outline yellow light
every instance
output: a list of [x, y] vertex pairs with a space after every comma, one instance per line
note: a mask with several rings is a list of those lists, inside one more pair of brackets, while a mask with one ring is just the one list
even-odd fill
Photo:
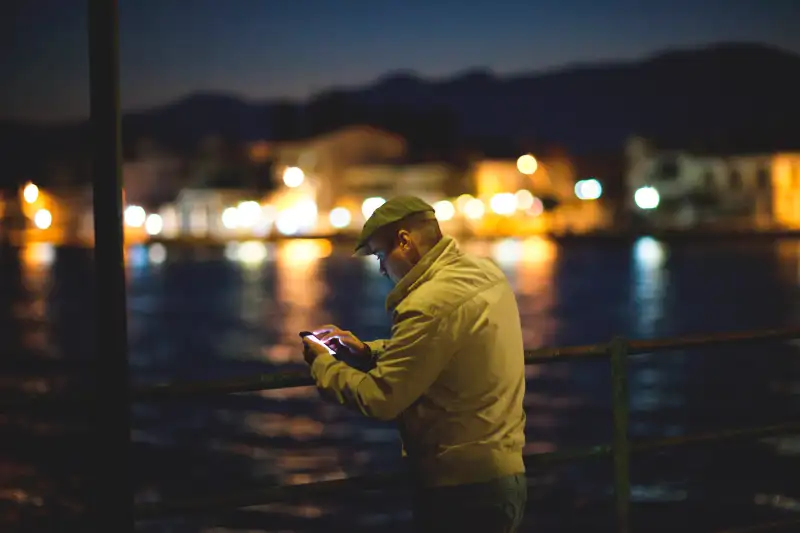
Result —
[[305, 178], [305, 175], [301, 168], [295, 167], [287, 167], [284, 171], [283, 176], [283, 180], [285, 185], [290, 188], [295, 188], [300, 186], [303, 182]]
[[145, 225], [145, 229], [148, 235], [154, 236], [160, 234], [163, 229], [163, 220], [161, 216], [157, 214], [150, 214], [146, 219]]
[[238, 246], [237, 255], [237, 259], [244, 264], [254, 266], [263, 262], [267, 257], [267, 248], [262, 242], [256, 241], [247, 241]]
[[126, 224], [132, 227], [137, 228], [141, 227], [145, 224], [146, 218], [146, 212], [141, 206], [132, 205], [127, 207], [124, 213], [124, 219]]
[[328, 257], [332, 252], [332, 246], [331, 242], [325, 239], [295, 239], [282, 244], [279, 249], [279, 260], [290, 264], [297, 265], [307, 264], [322, 258]]
[[499, 215], [509, 215], [513, 214], [517, 207], [517, 200], [514, 194], [510, 193], [498, 193], [491, 198], [490, 203], [490, 207], [493, 212]]
[[529, 190], [523, 189], [516, 192], [515, 194], [517, 205], [517, 209], [522, 210], [528, 210], [533, 206], [534, 202], [534, 196]]
[[30, 204], [34, 203], [38, 199], [39, 195], [39, 189], [36, 185], [32, 183], [28, 183], [23, 190], [23, 197], [26, 202]]
[[374, 197], [365, 199], [362, 205], [362, 213], [365, 219], [369, 219], [376, 209], [377, 209], [385, 203], [385, 199], [378, 197]]
[[538, 163], [534, 156], [530, 154], [526, 154], [519, 157], [517, 161], [517, 167], [520, 173], [528, 175], [531, 175], [535, 173], [538, 167]]
[[311, 231], [315, 229], [317, 223], [318, 211], [316, 202], [310, 198], [306, 198], [298, 201], [292, 206], [282, 210], [278, 215], [275, 225], [277, 230], [284, 235], [295, 235], [303, 231]]
[[350, 212], [346, 208], [342, 207], [337, 207], [330, 211], [329, 217], [330, 223], [334, 228], [341, 229], [347, 227], [350, 223], [352, 218]]
[[48, 266], [52, 264], [55, 258], [55, 250], [52, 244], [48, 243], [31, 243], [23, 248], [22, 259], [26, 265], [37, 266]]
[[261, 208], [260, 204], [254, 201], [246, 201], [241, 203], [237, 206], [238, 224], [240, 227], [250, 228], [256, 225], [259, 221], [261, 217]]
[[455, 213], [455, 208], [451, 202], [446, 200], [441, 201], [437, 202], [433, 205], [435, 211], [435, 215], [438, 220], [442, 221], [446, 221], [450, 220], [454, 217]]
[[473, 195], [467, 194], [461, 194], [456, 200], [456, 206], [459, 212], [464, 213], [467, 203], [474, 199]]
[[52, 214], [46, 209], [40, 209], [35, 213], [34, 218], [34, 223], [36, 227], [42, 230], [48, 229], [52, 224]]
[[230, 230], [239, 227], [239, 212], [237, 208], [231, 207], [227, 207], [223, 212], [221, 218], [222, 223], [225, 228]]
[[464, 214], [468, 219], [475, 220], [479, 219], [483, 217], [485, 213], [485, 207], [483, 203], [480, 199], [472, 198], [465, 203], [464, 208]]

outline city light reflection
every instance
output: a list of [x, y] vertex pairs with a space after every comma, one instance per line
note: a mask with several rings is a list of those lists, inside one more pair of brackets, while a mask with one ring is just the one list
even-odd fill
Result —
[[167, 258], [167, 252], [166, 248], [163, 244], [159, 243], [154, 243], [149, 247], [148, 254], [149, 259], [152, 263], [157, 265], [161, 264], [165, 262]]
[[[324, 281], [321, 271], [321, 260], [331, 255], [333, 246], [330, 241], [322, 239], [294, 239], [278, 244], [276, 252], [276, 302], [267, 318], [280, 333], [280, 339], [278, 343], [263, 350], [263, 355], [273, 363], [296, 363], [302, 361], [302, 347], [297, 333], [328, 322], [328, 317], [322, 304], [329, 290]], [[309, 394], [295, 389], [272, 391], [272, 397], [287, 397], [292, 394]]]
[[632, 293], [634, 310], [633, 315], [637, 323], [637, 331], [644, 337], [654, 336], [657, 332], [657, 324], [663, 317], [666, 286], [666, 276], [664, 266], [666, 255], [666, 250], [663, 244], [650, 237], [642, 237], [635, 242], [633, 250], [633, 260], [634, 264], [632, 281], [633, 285]]
[[22, 250], [22, 260], [25, 267], [34, 268], [48, 267], [52, 265], [55, 259], [55, 247], [50, 243], [38, 242], [33, 242], [26, 245]]

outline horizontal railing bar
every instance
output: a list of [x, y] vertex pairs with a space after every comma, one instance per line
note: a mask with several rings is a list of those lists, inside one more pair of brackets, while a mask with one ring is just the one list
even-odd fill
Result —
[[628, 351], [629, 355], [649, 353], [670, 350], [705, 347], [716, 347], [737, 344], [759, 343], [766, 341], [791, 340], [800, 338], [800, 326], [791, 328], [766, 330], [758, 330], [689, 336], [675, 339], [633, 340], [628, 341]]
[[[305, 372], [288, 372], [269, 374], [225, 382], [201, 382], [181, 384], [168, 384], [139, 387], [133, 390], [133, 400], [145, 401], [180, 396], [246, 392], [314, 385], [313, 381]], [[791, 329], [741, 332], [703, 335], [671, 339], [636, 341], [630, 341], [629, 354], [639, 354], [666, 350], [710, 346], [800, 338], [800, 327]], [[608, 357], [608, 342], [590, 345], [525, 350], [525, 365], [547, 363], [567, 359], [579, 359]]]
[[[309, 386], [314, 384], [307, 371], [307, 369], [276, 372], [226, 380], [202, 381], [179, 383], [170, 383], [132, 387], [132, 401], [151, 401], [185, 397], [197, 397], [224, 394], [241, 393]], [[681, 349], [751, 343], [800, 338], [800, 327], [776, 330], [765, 330], [711, 334], [669, 339], [629, 341], [629, 355]], [[608, 357], [608, 343], [599, 344], [553, 348], [542, 348], [525, 351], [525, 364], [540, 364], [566, 360], [575, 360]], [[0, 398], [0, 407], [29, 406], [53, 404], [63, 406], [72, 402], [81, 402], [89, 400], [78, 395], [29, 394]]]
[[[377, 475], [348, 477], [341, 479], [294, 485], [270, 486], [251, 490], [246, 492], [192, 499], [142, 504], [137, 505], [136, 514], [137, 520], [150, 520], [178, 514], [216, 512], [222, 510], [249, 507], [282, 501], [291, 501], [307, 499], [316, 495], [342, 493], [346, 491], [384, 489], [405, 480], [407, 476], [402, 472], [391, 472]], [[635, 441], [631, 443], [631, 452], [638, 453], [679, 446], [739, 438], [772, 436], [800, 431], [800, 420], [767, 426], [675, 437]], [[608, 457], [612, 454], [611, 445], [597, 445], [589, 448], [532, 454], [525, 457], [526, 466], [529, 470], [541, 466]]]

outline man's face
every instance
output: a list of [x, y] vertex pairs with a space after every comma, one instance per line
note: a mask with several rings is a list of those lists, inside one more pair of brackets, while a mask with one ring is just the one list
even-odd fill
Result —
[[380, 235], [372, 238], [369, 242], [370, 247], [379, 262], [381, 274], [390, 279], [396, 285], [416, 263], [417, 248], [408, 231], [401, 230], [387, 235]]

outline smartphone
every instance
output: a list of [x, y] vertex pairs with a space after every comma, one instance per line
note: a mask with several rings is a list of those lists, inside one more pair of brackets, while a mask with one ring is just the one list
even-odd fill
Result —
[[302, 339], [307, 337], [312, 341], [326, 348], [331, 355], [336, 355], [336, 352], [321, 341], [312, 333], [314, 332], [306, 331], [302, 331], [298, 334]]

